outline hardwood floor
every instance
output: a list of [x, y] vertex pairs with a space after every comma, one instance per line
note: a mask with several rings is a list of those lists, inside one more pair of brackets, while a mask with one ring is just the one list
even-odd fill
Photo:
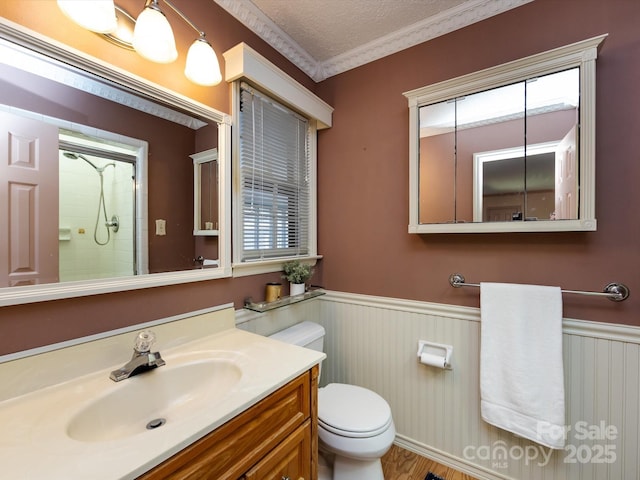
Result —
[[442, 465], [414, 453], [393, 445], [389, 452], [382, 457], [382, 464], [385, 480], [424, 480], [430, 471], [446, 480], [476, 480], [475, 478], [457, 471], [451, 468]]

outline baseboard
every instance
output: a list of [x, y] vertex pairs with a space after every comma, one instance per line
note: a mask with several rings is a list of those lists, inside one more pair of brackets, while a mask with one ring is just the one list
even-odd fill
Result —
[[443, 451], [428, 446], [401, 435], [397, 435], [394, 444], [400, 447], [429, 459], [465, 474], [470, 475], [479, 480], [516, 480], [511, 477], [500, 475], [490, 470], [485, 469], [460, 458], [451, 455]]

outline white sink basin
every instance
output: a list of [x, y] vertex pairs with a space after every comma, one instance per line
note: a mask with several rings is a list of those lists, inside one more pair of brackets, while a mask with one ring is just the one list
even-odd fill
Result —
[[242, 370], [232, 359], [207, 356], [188, 355], [183, 357], [168, 360], [166, 365], [113, 384], [113, 389], [85, 406], [71, 418], [67, 426], [67, 435], [72, 439], [85, 442], [98, 442], [115, 440], [138, 435], [149, 434], [149, 430], [153, 430], [198, 414], [204, 409], [209, 409], [233, 392], [233, 388], [242, 378]]
[[[109, 373], [126, 362], [130, 354], [131, 334], [122, 334], [11, 362], [0, 363], [0, 374], [4, 389], [17, 376], [35, 386], [53, 374], [60, 380], [0, 401], [0, 452], [2, 479], [133, 480], [227, 422], [323, 359], [323, 353], [282, 343], [235, 328], [234, 309], [230, 307], [214, 315], [185, 319], [156, 327], [158, 337], [168, 342], [159, 348], [166, 365], [119, 382], [110, 381]], [[150, 431], [145, 425], [158, 418], [165, 418], [167, 423]], [[223, 329], [204, 336], [202, 330], [212, 330], [218, 323]]]

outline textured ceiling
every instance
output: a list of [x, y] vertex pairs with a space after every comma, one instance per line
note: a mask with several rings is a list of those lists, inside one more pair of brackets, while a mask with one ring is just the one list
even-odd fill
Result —
[[319, 0], [252, 0], [254, 4], [301, 46], [316, 60], [322, 62], [394, 32], [402, 29], [407, 26], [462, 4], [465, 0]]
[[213, 0], [275, 48], [314, 80], [319, 81], [396, 52], [517, 7], [534, 0]]

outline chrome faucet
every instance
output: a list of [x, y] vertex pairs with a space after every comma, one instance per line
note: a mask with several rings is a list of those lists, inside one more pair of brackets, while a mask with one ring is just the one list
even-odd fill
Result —
[[151, 352], [151, 347], [155, 340], [155, 334], [149, 330], [139, 332], [134, 344], [134, 352], [130, 361], [121, 368], [111, 372], [110, 377], [112, 380], [117, 382], [147, 371], [161, 366], [165, 365], [165, 361], [161, 357], [160, 352]]

